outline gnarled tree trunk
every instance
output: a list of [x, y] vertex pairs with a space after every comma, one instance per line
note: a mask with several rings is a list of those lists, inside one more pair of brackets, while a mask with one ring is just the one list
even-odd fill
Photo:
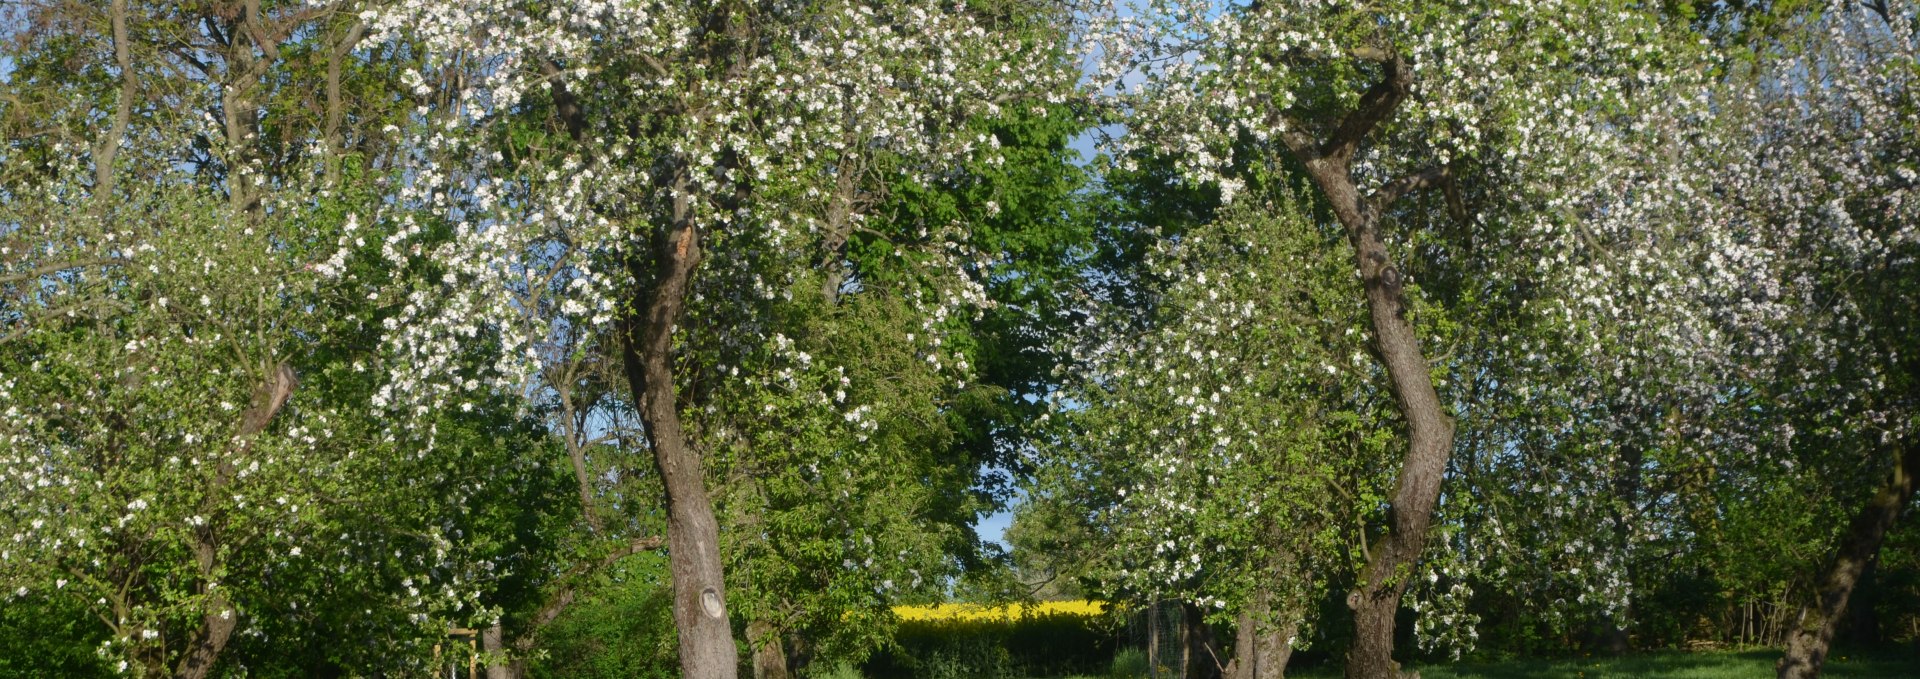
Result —
[[1264, 589], [1256, 594], [1255, 601], [1239, 614], [1236, 623], [1236, 637], [1234, 657], [1227, 669], [1227, 679], [1284, 679], [1286, 667], [1290, 659], [1292, 637], [1297, 633], [1297, 625], [1289, 615], [1284, 623], [1272, 624], [1268, 620], [1271, 616], [1271, 592]]
[[1866, 505], [1852, 520], [1816, 590], [1814, 600], [1802, 608], [1798, 621], [1788, 633], [1785, 653], [1776, 667], [1779, 679], [1810, 679], [1819, 676], [1838, 622], [1845, 613], [1849, 598], [1861, 575], [1876, 556], [1886, 535], [1915, 494], [1916, 478], [1920, 478], [1920, 443], [1908, 442], [1886, 482], [1878, 488]]
[[672, 347], [674, 327], [683, 315], [691, 281], [700, 256], [699, 231], [692, 218], [689, 183], [684, 169], [672, 184], [672, 223], [655, 238], [651, 270], [637, 257], [629, 265], [637, 289], [626, 317], [625, 369], [663, 485], [668, 513], [668, 551], [682, 676], [691, 679], [734, 679], [737, 675], [737, 651], [726, 609], [718, 524], [705, 486], [703, 463], [684, 432], [679, 414]]
[[1370, 196], [1361, 196], [1351, 176], [1351, 160], [1360, 143], [1381, 123], [1390, 118], [1411, 87], [1411, 71], [1398, 53], [1377, 54], [1383, 73], [1381, 81], [1364, 93], [1357, 107], [1342, 118], [1326, 142], [1310, 138], [1301, 124], [1290, 122], [1283, 139], [1344, 228], [1353, 248], [1370, 314], [1375, 353], [1387, 372], [1390, 388], [1407, 427], [1408, 446], [1390, 503], [1386, 533], [1371, 544], [1358, 588], [1346, 599], [1355, 616], [1355, 637], [1347, 657], [1346, 676], [1352, 679], [1391, 679], [1400, 673], [1392, 658], [1395, 618], [1412, 569], [1421, 555], [1453, 442], [1454, 423], [1439, 399], [1402, 295], [1404, 280], [1378, 230], [1382, 210], [1407, 192], [1438, 185], [1447, 180], [1447, 170], [1439, 168], [1397, 179]]

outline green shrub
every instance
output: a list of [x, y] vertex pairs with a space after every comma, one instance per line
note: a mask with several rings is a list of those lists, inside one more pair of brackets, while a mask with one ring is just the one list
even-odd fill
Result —
[[1148, 657], [1143, 650], [1136, 648], [1126, 648], [1121, 650], [1114, 656], [1109, 675], [1114, 679], [1135, 679], [1149, 675]]
[[1146, 677], [1146, 652], [1137, 648], [1122, 648], [1114, 656], [1114, 669], [1108, 669], [1108, 676], [1117, 679], [1135, 679], [1135, 677]]
[[532, 660], [530, 676], [593, 679], [668, 679], [678, 676], [677, 637], [671, 612], [671, 591], [666, 582], [664, 557], [644, 555], [628, 559], [604, 580], [589, 588], [566, 612], [541, 631], [538, 647], [542, 652]]
[[854, 665], [844, 662], [840, 662], [826, 668], [813, 672], [808, 675], [812, 679], [865, 679], [864, 675]]

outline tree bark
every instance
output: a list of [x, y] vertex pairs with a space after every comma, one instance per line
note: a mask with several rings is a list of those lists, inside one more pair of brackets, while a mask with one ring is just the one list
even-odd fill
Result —
[[1160, 602], [1154, 601], [1148, 609], [1146, 618], [1148, 627], [1146, 654], [1149, 668], [1148, 676], [1153, 679], [1158, 679], [1160, 675], [1160, 646], [1159, 639], [1160, 627], [1159, 620], [1161, 607]]
[[1849, 598], [1861, 575], [1876, 556], [1886, 535], [1915, 495], [1916, 478], [1920, 478], [1920, 443], [1907, 442], [1888, 478], [1853, 519], [1837, 547], [1812, 601], [1803, 607], [1797, 622], [1788, 633], [1785, 652], [1776, 669], [1779, 679], [1811, 679], [1820, 675], [1837, 624], [1845, 613]]
[[1387, 531], [1371, 544], [1358, 588], [1347, 596], [1347, 605], [1354, 611], [1355, 637], [1348, 654], [1345, 675], [1351, 679], [1388, 679], [1399, 675], [1398, 664], [1392, 660], [1395, 619], [1412, 568], [1422, 553], [1453, 442], [1454, 422], [1440, 400], [1403, 298], [1404, 280], [1378, 230], [1381, 211], [1395, 199], [1413, 190], [1436, 185], [1447, 177], [1444, 169], [1429, 170], [1392, 182], [1371, 197], [1362, 197], [1351, 175], [1350, 160], [1364, 138], [1392, 114], [1411, 89], [1411, 73], [1400, 55], [1388, 53], [1382, 60], [1383, 78], [1363, 95], [1357, 107], [1342, 119], [1330, 139], [1322, 143], [1308, 137], [1297, 122], [1282, 136], [1347, 233], [1364, 287], [1377, 357], [1385, 368], [1398, 409], [1407, 426], [1408, 445], [1388, 509]]
[[786, 654], [780, 633], [773, 625], [764, 621], [756, 621], [748, 625], [746, 632], [752, 653], [753, 679], [790, 679], [791, 675], [788, 667]]
[[502, 625], [498, 621], [481, 631], [481, 648], [488, 656], [486, 671], [487, 679], [517, 679], [512, 665], [503, 657], [506, 647]]
[[111, 5], [110, 21], [116, 66], [120, 71], [120, 87], [116, 95], [114, 118], [96, 148], [94, 158], [95, 169], [94, 198], [96, 214], [103, 215], [114, 200], [114, 163], [130, 123], [136, 84], [136, 76], [130, 54], [127, 0], [115, 0]]
[[[200, 628], [196, 632], [175, 674], [178, 679], [203, 679], [210, 676], [219, 656], [230, 639], [237, 623], [237, 616], [223, 590], [213, 589], [206, 597]], [[202, 537], [193, 544], [197, 571], [210, 588], [215, 584], [212, 579], [217, 577], [217, 545], [207, 537]], [[210, 531], [202, 531], [203, 536], [210, 536]]]
[[582, 514], [591, 535], [598, 537], [605, 531], [599, 516], [593, 494], [593, 483], [585, 455], [584, 436], [575, 411], [572, 386], [559, 386], [559, 396], [563, 409], [560, 420], [564, 443], [574, 472]]
[[637, 256], [628, 264], [637, 290], [625, 320], [624, 368], [662, 481], [668, 513], [668, 548], [682, 676], [691, 679], [734, 679], [737, 675], [737, 652], [726, 609], [718, 526], [704, 481], [703, 462], [686, 437], [679, 414], [673, 352], [673, 329], [683, 315], [692, 277], [700, 256], [699, 231], [693, 219], [689, 182], [684, 168], [671, 183], [672, 221], [655, 239], [651, 271]]
[[1275, 625], [1268, 623], [1271, 616], [1271, 592], [1264, 589], [1256, 594], [1255, 601], [1239, 614], [1236, 624], [1236, 638], [1234, 658], [1228, 667], [1227, 679], [1284, 679], [1286, 666], [1290, 659], [1292, 637], [1297, 633], [1297, 624], [1290, 615], [1285, 622]]

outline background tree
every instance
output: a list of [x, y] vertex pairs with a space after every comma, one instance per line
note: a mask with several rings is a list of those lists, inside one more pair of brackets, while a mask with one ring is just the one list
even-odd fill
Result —
[[[31, 597], [48, 610], [85, 610], [105, 631], [97, 655], [125, 672], [204, 677], [221, 668], [405, 667], [423, 662], [449, 621], [468, 624], [544, 538], [537, 529], [521, 532], [474, 517], [541, 497], [550, 483], [515, 455], [538, 440], [505, 402], [493, 402], [487, 416], [440, 417], [451, 456], [426, 462], [366, 414], [380, 313], [365, 240], [382, 229], [354, 218], [379, 202], [389, 147], [378, 133], [402, 98], [382, 78], [381, 55], [352, 52], [359, 31], [350, 16], [324, 5], [265, 3], [225, 6], [118, 2], [103, 6], [53, 2], [12, 8], [8, 49], [4, 199], [0, 204], [0, 329], [6, 475], [12, 479], [4, 521], [16, 539], [0, 567], [13, 597]], [[237, 644], [301, 653], [225, 659]]]

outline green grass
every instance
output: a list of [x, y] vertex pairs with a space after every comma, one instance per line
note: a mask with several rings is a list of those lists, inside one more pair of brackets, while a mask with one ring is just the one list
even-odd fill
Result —
[[[1774, 665], [1780, 655], [1778, 651], [1758, 650], [1741, 652], [1658, 652], [1625, 656], [1432, 665], [1418, 667], [1422, 679], [1763, 679], [1774, 676]], [[1866, 652], [1837, 652], [1825, 666], [1823, 676], [1839, 679], [1899, 679], [1920, 676], [1920, 649]], [[1290, 679], [1333, 679], [1341, 676], [1337, 668], [1314, 668], [1286, 673]], [[1110, 679], [1106, 677], [1072, 677], [1068, 679]]]
[[[1599, 657], [1546, 660], [1523, 660], [1478, 664], [1431, 665], [1418, 667], [1423, 679], [1761, 679], [1774, 676], [1774, 665], [1780, 655], [1778, 651], [1759, 650], [1742, 652], [1663, 652], [1614, 657]], [[1845, 679], [1920, 677], [1920, 654], [1912, 651], [1863, 653], [1837, 652], [1825, 666], [1824, 676]], [[1340, 676], [1336, 668], [1307, 670], [1287, 674], [1302, 679], [1329, 679]]]

